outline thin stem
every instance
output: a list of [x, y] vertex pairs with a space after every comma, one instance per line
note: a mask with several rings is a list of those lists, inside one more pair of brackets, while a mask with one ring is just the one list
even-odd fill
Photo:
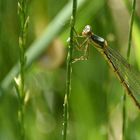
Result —
[[[136, 0], [133, 0], [132, 8], [130, 22], [129, 33], [128, 42], [127, 57], [128, 62], [129, 61], [131, 48], [132, 40], [132, 33], [134, 18], [134, 16], [136, 4]], [[126, 138], [126, 94], [124, 94], [123, 99], [123, 119], [122, 134], [122, 139], [125, 140]]]
[[66, 140], [67, 138], [68, 121], [68, 113], [69, 107], [68, 109], [69, 103], [69, 98], [71, 90], [71, 82], [72, 66], [72, 56], [74, 44], [74, 29], [76, 18], [77, 2], [77, 0], [73, 0], [73, 7], [71, 19], [71, 23], [70, 36], [70, 41], [68, 50], [67, 61], [67, 67], [66, 82], [66, 91], [64, 99], [64, 115], [63, 130], [63, 140]]
[[125, 140], [126, 133], [125, 135], [126, 127], [126, 94], [124, 92], [123, 99], [123, 111], [122, 109], [123, 113], [122, 111], [123, 118], [122, 122], [123, 120], [122, 125], [122, 140]]
[[26, 33], [28, 22], [27, 11], [26, 7], [27, 5], [27, 1], [25, 0], [19, 0], [18, 3], [18, 10], [19, 24], [20, 28], [19, 39], [20, 57], [20, 65], [19, 82], [20, 80], [19, 84], [16, 80], [16, 86], [18, 97], [19, 104], [18, 117], [19, 124], [20, 136], [20, 140], [24, 140], [25, 138], [24, 120], [24, 111], [25, 105], [24, 101], [25, 97], [25, 67], [26, 61], [25, 54], [26, 38]]
[[128, 44], [127, 57], [128, 62], [129, 61], [131, 48], [132, 38], [132, 33], [134, 18], [135, 10], [136, 4], [136, 0], [133, 0], [132, 9], [130, 23], [129, 33]]

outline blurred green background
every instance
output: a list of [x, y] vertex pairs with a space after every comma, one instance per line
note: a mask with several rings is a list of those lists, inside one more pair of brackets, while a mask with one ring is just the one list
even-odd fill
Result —
[[[26, 140], [62, 140], [63, 102], [65, 92], [66, 74], [66, 58], [68, 45], [67, 40], [69, 36], [70, 28], [70, 17], [72, 6], [68, 0], [28, 0], [28, 14], [30, 17], [27, 40], [27, 51], [32, 44], [36, 44], [36, 39], [42, 41], [42, 35], [45, 30], [48, 34], [45, 36], [45, 40], [50, 42], [40, 51], [35, 54], [31, 54], [35, 59], [28, 68], [26, 72], [26, 87], [28, 96], [28, 100], [26, 104], [25, 119]], [[122, 99], [124, 91], [118, 80], [102, 56], [97, 51], [94, 47], [91, 46], [89, 58], [87, 61], [81, 61], [73, 64], [72, 82], [72, 86], [70, 98], [69, 113], [69, 117], [68, 140], [121, 140], [122, 132]], [[77, 11], [76, 30], [80, 34], [85, 25], [89, 24], [93, 27], [93, 31], [107, 40], [110, 47], [117, 50], [126, 58], [128, 39], [130, 13], [131, 9], [127, 3], [128, 1], [131, 5], [131, 1], [123, 0], [76, 0], [80, 3]], [[17, 0], [0, 0], [0, 75], [1, 87], [8, 74], [18, 61], [19, 55], [18, 38], [19, 32], [19, 28], [17, 12]], [[6, 86], [4, 90], [1, 88], [0, 97], [0, 140], [17, 140], [19, 137], [18, 122], [17, 120], [18, 102], [15, 89], [10, 83], [10, 86]], [[138, 110], [130, 98], [129, 96], [127, 99], [127, 128], [126, 130], [127, 140], [138, 140], [140, 137], [140, 116]], [[140, 47], [139, 43], [140, 31], [140, 24], [139, 20], [140, 12], [140, 1], [137, 1], [136, 10], [136, 14], [133, 31], [133, 40], [130, 59], [130, 63], [134, 65], [136, 69], [140, 69]], [[75, 52], [73, 57], [77, 57]]]

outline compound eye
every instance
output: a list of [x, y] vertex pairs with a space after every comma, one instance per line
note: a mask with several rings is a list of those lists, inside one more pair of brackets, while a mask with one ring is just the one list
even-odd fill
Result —
[[91, 31], [91, 26], [90, 25], [86, 25], [85, 28], [86, 31], [89, 32]]
[[82, 33], [83, 36], [89, 36], [91, 33], [91, 26], [90, 25], [86, 25]]

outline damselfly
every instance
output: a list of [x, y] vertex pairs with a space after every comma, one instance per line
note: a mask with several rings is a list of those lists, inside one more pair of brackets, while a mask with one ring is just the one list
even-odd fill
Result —
[[[109, 47], [108, 46], [107, 41], [103, 39], [104, 38], [98, 36], [93, 33], [91, 28], [88, 24], [84, 29], [82, 33], [82, 36], [86, 38], [83, 44], [86, 44], [85, 51], [85, 55], [88, 48], [88, 43], [93, 44], [94, 47], [102, 54], [109, 64], [114, 72], [116, 73], [116, 75], [119, 79], [121, 83], [126, 90], [128, 94], [133, 100], [139, 109], [140, 109], [140, 73], [138, 72], [131, 66], [130, 65], [118, 52], [114, 50]], [[76, 61], [79, 60], [86, 58], [83, 56], [78, 59], [76, 59]]]

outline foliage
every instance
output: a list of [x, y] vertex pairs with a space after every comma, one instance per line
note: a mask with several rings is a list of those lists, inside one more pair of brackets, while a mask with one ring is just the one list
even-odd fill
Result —
[[[58, 140], [62, 139], [63, 107], [63, 101], [65, 92], [66, 72], [66, 51], [68, 46], [67, 39], [69, 37], [70, 23], [70, 18], [72, 7], [71, 1], [60, 0], [35, 0], [33, 1], [28, 1], [28, 15], [30, 16], [29, 25], [27, 33], [27, 47], [26, 49], [27, 63], [25, 75], [25, 86], [28, 90], [28, 95], [25, 110], [25, 134], [26, 140], [36, 140], [41, 139]], [[71, 93], [69, 101], [69, 116], [68, 135], [67, 139], [78, 140], [93, 140], [91, 139], [103, 140], [110, 139], [117, 140], [121, 139], [122, 132], [122, 105], [123, 89], [120, 83], [108, 66], [108, 65], [99, 53], [91, 46], [90, 49], [89, 59], [86, 61], [81, 61], [73, 64]], [[0, 3], [0, 79], [1, 83], [0, 88], [0, 140], [14, 140], [18, 139], [19, 135], [17, 111], [18, 111], [18, 106], [17, 95], [12, 81], [15, 74], [19, 71], [17, 62], [19, 61], [19, 57], [18, 36], [20, 31], [17, 13], [17, 1], [3, 0]], [[122, 55], [126, 56], [128, 40], [129, 21], [131, 8], [128, 8], [127, 4], [120, 0], [78, 0], [78, 7], [75, 27], [79, 34], [81, 33], [84, 26], [88, 24], [92, 26], [94, 32], [107, 40], [110, 47], [114, 49], [119, 50]], [[140, 118], [139, 111], [128, 97], [127, 104], [127, 117], [126, 140], [137, 140], [140, 136]], [[137, 1], [137, 12], [134, 23], [134, 28], [133, 39], [130, 58], [130, 63], [134, 65], [137, 70], [140, 66], [139, 41], [140, 29], [139, 20], [139, 5]], [[73, 57], [78, 56], [75, 48]]]

